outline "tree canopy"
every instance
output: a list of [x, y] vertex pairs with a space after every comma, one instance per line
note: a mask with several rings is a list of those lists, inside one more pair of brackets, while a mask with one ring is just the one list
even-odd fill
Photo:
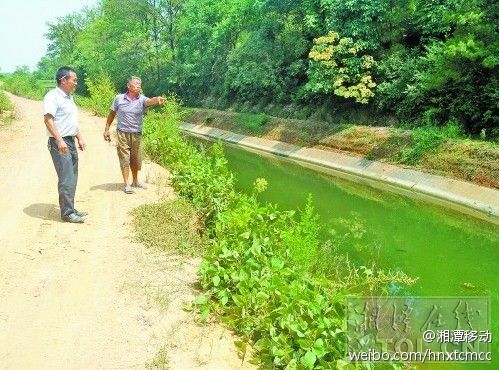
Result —
[[499, 87], [498, 78], [499, 50], [498, 24], [499, 6], [497, 2], [481, 0], [221, 0], [104, 0], [95, 8], [58, 18], [50, 24], [46, 36], [50, 43], [46, 54], [39, 63], [39, 74], [49, 77], [60, 64], [72, 65], [89, 77], [107, 74], [118, 89], [122, 89], [128, 75], [141, 75], [145, 90], [151, 93], [175, 92], [188, 104], [224, 108], [237, 104], [264, 110], [268, 105], [324, 112], [340, 110], [367, 109], [382, 117], [387, 115], [396, 116], [400, 122], [413, 126], [459, 124], [465, 132], [476, 135], [483, 131], [490, 136], [499, 127], [498, 118]]

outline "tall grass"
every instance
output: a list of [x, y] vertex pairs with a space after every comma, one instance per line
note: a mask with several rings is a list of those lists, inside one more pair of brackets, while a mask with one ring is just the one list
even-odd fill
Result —
[[395, 159], [401, 163], [413, 165], [418, 163], [423, 156], [435, 152], [442, 143], [446, 140], [459, 138], [461, 134], [461, 127], [456, 123], [450, 123], [443, 127], [428, 126], [416, 128], [412, 130], [412, 143], [408, 148], [403, 148], [395, 155]]

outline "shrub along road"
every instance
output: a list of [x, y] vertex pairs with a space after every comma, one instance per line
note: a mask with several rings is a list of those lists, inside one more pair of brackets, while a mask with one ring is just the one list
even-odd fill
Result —
[[181, 309], [197, 293], [192, 289], [196, 281], [197, 260], [149, 250], [134, 241], [131, 235], [129, 211], [138, 205], [174, 195], [164, 183], [165, 172], [153, 164], [147, 163], [142, 174], [145, 180], [157, 183], [130, 196], [123, 193], [115, 148], [102, 140], [104, 119], [80, 111], [80, 129], [87, 142], [87, 151], [80, 153], [80, 174], [76, 200], [76, 208], [89, 212], [86, 223], [78, 225], [61, 222], [58, 209], [57, 178], [47, 149], [41, 102], [9, 95], [17, 110], [18, 120], [0, 131], [0, 192], [0, 362], [4, 368], [28, 369], [83, 368], [136, 368], [169, 366], [174, 369], [234, 369], [251, 367], [238, 358], [233, 343], [234, 338], [226, 329], [214, 324], [199, 327], [195, 322], [195, 315]]

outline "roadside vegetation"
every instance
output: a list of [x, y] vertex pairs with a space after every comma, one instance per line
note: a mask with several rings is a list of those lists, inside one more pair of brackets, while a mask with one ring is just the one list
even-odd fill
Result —
[[184, 255], [196, 256], [201, 256], [206, 249], [207, 245], [207, 240], [203, 234], [204, 230], [203, 224], [196, 211], [191, 204], [182, 198], [175, 200], [143, 205], [136, 208], [132, 211], [133, 220], [133, 224], [137, 241], [143, 243], [148, 246], [165, 251], [172, 252]]
[[[3, 83], [2, 88], [16, 95], [25, 97], [36, 100], [42, 100], [47, 90], [45, 82], [40, 80], [38, 75], [30, 72], [27, 67], [23, 67], [10, 74], [6, 75], [3, 79]], [[55, 76], [55, 70], [53, 75]]]
[[[497, 188], [497, 162], [499, 67], [499, 39], [496, 25], [499, 3], [482, 0], [402, 1], [313, 1], [197, 0], [171, 1], [103, 0], [95, 7], [61, 17], [49, 24], [47, 52], [32, 74], [24, 67], [5, 78], [5, 90], [40, 100], [47, 86], [42, 82], [52, 79], [59, 65], [72, 65], [79, 74], [78, 103], [101, 115], [106, 115], [116, 91], [123, 91], [129, 75], [142, 76], [144, 92], [149, 95], [177, 94], [189, 106], [237, 111], [230, 124], [248, 132], [286, 141], [352, 151], [368, 158], [424, 167]], [[386, 294], [389, 284], [410, 285], [416, 281], [401, 271], [382, 271], [373, 265], [357, 266], [346, 256], [336, 251], [339, 240], [321, 241], [312, 198], [302, 211], [285, 211], [258, 199], [267, 186], [265, 179], [256, 180], [252, 194], [237, 193], [220, 144], [203, 150], [181, 138], [178, 125], [184, 119], [176, 99], [169, 99], [163, 110], [151, 111], [145, 120], [144, 135], [146, 150], [153, 160], [171, 170], [171, 182], [182, 201], [147, 206], [135, 211], [137, 238], [147, 244], [177, 252], [202, 255], [200, 281], [205, 293], [197, 298], [193, 305], [204, 320], [216, 315], [241, 335], [241, 352], [249, 342], [256, 351], [256, 361], [264, 368], [292, 369], [373, 368], [373, 364], [353, 365], [344, 362], [345, 341], [344, 300], [347, 294]], [[166, 220], [180, 216], [190, 226], [180, 230], [162, 220], [151, 220], [159, 215]], [[207, 124], [215, 124], [220, 116], [212, 111], [201, 120]], [[321, 258], [328, 253], [335, 258]]]
[[15, 118], [14, 108], [12, 104], [7, 96], [4, 92], [5, 91], [0, 90], [0, 127], [4, 125], [6, 125], [12, 122]]
[[[182, 137], [179, 129], [182, 113], [176, 100], [169, 99], [162, 112], [150, 112], [145, 119], [144, 136], [146, 150], [153, 160], [169, 169], [172, 174], [170, 180], [180, 199], [170, 204], [144, 206], [134, 212], [139, 239], [147, 244], [182, 252], [203, 251], [199, 274], [204, 293], [193, 302], [193, 308], [199, 311], [201, 320], [209, 320], [214, 314], [240, 335], [242, 339], [238, 346], [244, 354], [249, 343], [257, 355], [254, 360], [264, 368], [345, 368], [344, 353], [346, 336], [343, 307], [345, 296], [349, 294], [386, 294], [389, 284], [410, 285], [416, 281], [400, 271], [384, 271], [373, 266], [357, 266], [345, 255], [335, 251], [335, 240], [323, 242], [319, 237], [319, 223], [314, 211], [312, 198], [303, 211], [285, 211], [272, 204], [261, 203], [258, 199], [260, 193], [266, 190], [267, 182], [257, 178], [252, 194], [241, 194], [234, 189], [235, 178], [228, 170], [221, 145], [217, 144], [209, 149], [199, 148]], [[183, 219], [184, 229], [180, 230], [168, 219]], [[335, 258], [323, 259], [323, 253], [331, 253]], [[201, 239], [195, 234], [200, 230], [204, 233]], [[356, 368], [372, 368], [366, 364]], [[179, 247], [188, 243], [192, 248]]]

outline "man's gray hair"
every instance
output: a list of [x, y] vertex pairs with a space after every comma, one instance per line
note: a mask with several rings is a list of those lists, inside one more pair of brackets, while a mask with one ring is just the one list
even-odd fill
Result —
[[127, 81], [128, 83], [132, 81], [133, 80], [139, 80], [137, 81], [141, 82], [141, 78], [136, 76], [130, 76]]

